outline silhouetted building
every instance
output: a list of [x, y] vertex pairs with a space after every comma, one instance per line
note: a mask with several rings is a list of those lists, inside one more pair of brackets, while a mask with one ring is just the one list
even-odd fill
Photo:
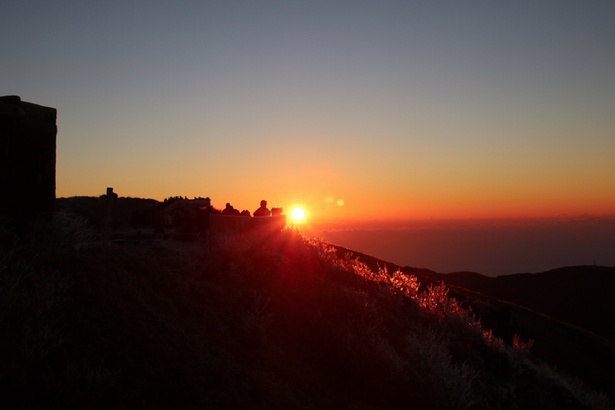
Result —
[[0, 100], [0, 212], [4, 212], [20, 226], [23, 226], [39, 215], [53, 210], [55, 197], [56, 139], [57, 131], [56, 121], [57, 115], [56, 109], [22, 101], [19, 96], [2, 96]]

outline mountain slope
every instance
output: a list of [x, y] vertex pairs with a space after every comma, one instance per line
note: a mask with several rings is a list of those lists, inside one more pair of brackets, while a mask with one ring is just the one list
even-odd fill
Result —
[[[472, 272], [459, 272], [451, 274], [440, 274], [430, 270], [407, 267], [402, 268], [371, 256], [337, 246], [339, 254], [349, 253], [366, 263], [373, 269], [383, 266], [391, 270], [401, 269], [404, 273], [416, 276], [424, 287], [430, 284], [445, 283], [450, 289], [449, 295], [454, 297], [475, 314], [486, 328], [492, 330], [495, 335], [512, 344], [515, 334], [533, 341], [532, 353], [551, 365], [583, 380], [600, 391], [615, 392], [615, 381], [612, 377], [612, 372], [615, 367], [615, 341], [589, 331], [584, 326], [588, 323], [595, 323], [595, 329], [606, 330], [612, 328], [615, 309], [607, 306], [613, 305], [613, 298], [609, 297], [613, 277], [612, 268], [596, 267], [573, 267], [558, 269], [542, 274], [524, 274], [492, 278]], [[577, 289], [587, 303], [573, 306], [579, 324], [570, 324], [574, 320], [557, 310], [560, 301], [566, 301], [572, 289]], [[596, 290], [596, 301], [591, 296], [591, 290]], [[561, 281], [558, 273], [564, 273]], [[522, 295], [527, 289], [529, 296]], [[549, 297], [539, 299], [547, 293]], [[532, 303], [535, 299], [541, 303]], [[591, 283], [585, 284], [585, 279]]]
[[525, 306], [606, 337], [615, 340], [615, 300], [612, 296], [612, 290], [615, 286], [615, 268], [596, 266], [576, 266], [561, 268], [535, 274], [522, 274], [488, 277], [473, 273], [461, 272], [436, 276], [446, 283], [459, 286]]
[[417, 276], [387, 269], [384, 263], [374, 268], [346, 253], [287, 229], [269, 236], [255, 234], [225, 237], [212, 244], [167, 241], [103, 246], [59, 238], [65, 231], [47, 230], [45, 236], [31, 234], [20, 246], [0, 248], [0, 287], [4, 328], [0, 332], [0, 392], [3, 398], [22, 404], [19, 408], [300, 408], [393, 408], [457, 409], [530, 408], [558, 409], [609, 408], [611, 402], [538, 361], [517, 338], [516, 346], [507, 345], [484, 327], [441, 286], [421, 286]]

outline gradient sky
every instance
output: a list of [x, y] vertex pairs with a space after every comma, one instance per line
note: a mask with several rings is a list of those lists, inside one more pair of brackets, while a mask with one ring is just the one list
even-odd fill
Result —
[[237, 208], [255, 210], [263, 197], [273, 206], [303, 204], [312, 218], [396, 218], [505, 217], [615, 213], [615, 3], [611, 1], [312, 1], [14, 1], [3, 4], [0, 16], [0, 95], [19, 94], [23, 100], [58, 109], [57, 168], [57, 196], [101, 195], [109, 185], [121, 196], [162, 199], [168, 196], [210, 196], [215, 207], [231, 201]]

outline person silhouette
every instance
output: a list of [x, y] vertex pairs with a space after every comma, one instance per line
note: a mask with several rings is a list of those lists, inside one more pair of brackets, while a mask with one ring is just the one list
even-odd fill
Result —
[[236, 209], [229, 203], [226, 203], [225, 209], [221, 211], [223, 212], [220, 213], [227, 215], [240, 215], [240, 212]]
[[267, 201], [265, 200], [261, 200], [260, 205], [258, 209], [254, 211], [253, 215], [256, 217], [266, 216], [270, 216], [271, 214], [270, 210], [267, 207]]

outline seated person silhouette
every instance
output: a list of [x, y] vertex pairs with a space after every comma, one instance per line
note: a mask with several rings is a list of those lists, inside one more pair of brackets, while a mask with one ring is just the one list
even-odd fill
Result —
[[236, 209], [229, 203], [226, 203], [225, 210], [224, 208], [221, 212], [221, 214], [228, 215], [240, 215], [240, 212]]
[[267, 207], [267, 201], [263, 199], [260, 203], [260, 207], [256, 210], [254, 211], [253, 215], [256, 217], [266, 216], [270, 216], [271, 213]]

